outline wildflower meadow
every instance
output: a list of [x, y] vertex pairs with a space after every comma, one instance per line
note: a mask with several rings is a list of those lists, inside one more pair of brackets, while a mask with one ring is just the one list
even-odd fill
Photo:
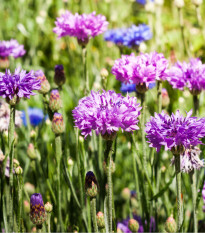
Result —
[[157, 232], [205, 232], [205, 163], [204, 159], [205, 147], [205, 1], [200, 0], [45, 0], [0, 0], [0, 196], [0, 232], [102, 232], [106, 233]]

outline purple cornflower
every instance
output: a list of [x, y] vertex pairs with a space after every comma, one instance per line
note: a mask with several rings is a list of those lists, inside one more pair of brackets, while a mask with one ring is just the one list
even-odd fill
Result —
[[138, 46], [144, 41], [150, 40], [152, 37], [152, 33], [149, 26], [145, 24], [141, 24], [137, 26], [136, 25], [132, 25], [131, 27], [127, 29], [123, 39], [123, 45], [130, 47], [133, 47]]
[[186, 87], [188, 87], [191, 93], [195, 95], [199, 94], [202, 90], [205, 90], [205, 64], [202, 64], [201, 60], [198, 58], [195, 59], [194, 58], [190, 59], [189, 63], [183, 62], [184, 63], [178, 62], [169, 70], [168, 75], [169, 76], [168, 80], [171, 85], [175, 88], [182, 90]]
[[36, 79], [32, 71], [28, 73], [27, 74], [25, 70], [21, 70], [21, 68], [17, 68], [13, 74], [9, 71], [11, 70], [6, 70], [5, 75], [4, 73], [0, 73], [0, 96], [11, 100], [15, 97], [20, 98], [24, 97], [25, 98], [30, 98], [30, 95], [34, 95], [36, 94], [31, 91], [35, 90], [39, 90], [41, 87], [40, 81]]
[[89, 14], [85, 14], [79, 15], [77, 12], [74, 16], [71, 12], [67, 11], [59, 17], [55, 22], [56, 26], [53, 30], [53, 32], [57, 34], [59, 38], [65, 36], [70, 36], [75, 37], [79, 40], [85, 42], [86, 42], [92, 37], [94, 37], [106, 31], [107, 29], [108, 22], [106, 20], [105, 16], [101, 15], [96, 15], [95, 11]]
[[196, 146], [201, 143], [200, 138], [203, 138], [205, 134], [204, 131], [205, 126], [203, 121], [195, 117], [191, 117], [192, 113], [192, 110], [188, 112], [186, 117], [183, 117], [178, 110], [174, 116], [173, 112], [171, 116], [167, 115], [163, 110], [161, 114], [155, 113], [155, 117], [151, 117], [150, 121], [146, 124], [146, 128], [145, 130], [147, 134], [148, 143], [150, 143], [150, 147], [155, 147], [158, 153], [162, 147], [160, 146], [165, 146], [165, 150], [171, 150], [177, 148], [182, 147], [186, 149], [190, 148], [192, 146]]
[[15, 58], [17, 58], [23, 56], [26, 52], [23, 45], [19, 45], [19, 44], [16, 40], [12, 39], [9, 41], [0, 41], [0, 58], [5, 58], [11, 56]]
[[[195, 147], [192, 148], [184, 150], [186, 151], [181, 155], [180, 156], [180, 168], [181, 172], [188, 173], [195, 169], [199, 170], [200, 168], [204, 167], [204, 160], [200, 160], [199, 156], [201, 152], [199, 148]], [[171, 161], [171, 165], [174, 165], [175, 163], [175, 157], [173, 157]]]
[[46, 216], [45, 209], [42, 196], [40, 193], [35, 193], [31, 195], [30, 200], [30, 217], [33, 224], [41, 226], [40, 225], [46, 220]]
[[85, 138], [89, 135], [92, 135], [92, 129], [97, 133], [95, 134], [108, 135], [115, 134], [119, 129], [119, 127], [123, 131], [131, 132], [140, 128], [137, 125], [138, 121], [138, 117], [140, 113], [141, 108], [137, 102], [137, 98], [128, 96], [124, 97], [120, 94], [118, 94], [113, 91], [107, 91], [107, 92], [103, 90], [102, 93], [98, 92], [91, 91], [91, 95], [87, 97], [82, 98], [79, 102], [78, 106], [73, 110], [73, 116], [75, 120], [75, 126], [82, 130], [82, 134]]
[[116, 76], [116, 79], [122, 82], [127, 83], [134, 83], [138, 85], [143, 83], [148, 87], [150, 83], [152, 83], [156, 81], [157, 80], [166, 80], [167, 76], [167, 72], [168, 62], [164, 57], [163, 54], [158, 54], [157, 52], [153, 52], [148, 54], [146, 53], [142, 53], [138, 56], [133, 55], [135, 54], [127, 55], [122, 55], [122, 57], [121, 58], [116, 60], [114, 65], [112, 69], [112, 74]]
[[204, 184], [202, 191], [203, 205], [204, 203], [203, 208], [203, 212], [205, 212], [205, 181]]

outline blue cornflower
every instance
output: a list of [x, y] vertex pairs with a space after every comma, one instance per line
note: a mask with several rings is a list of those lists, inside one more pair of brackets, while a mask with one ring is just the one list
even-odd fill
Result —
[[104, 39], [107, 41], [110, 41], [116, 44], [123, 44], [124, 40], [124, 37], [126, 33], [127, 29], [121, 28], [117, 28], [119, 29], [115, 29], [107, 30], [104, 35]]
[[[128, 91], [128, 93], [132, 92], [136, 92], [136, 84], [132, 84], [128, 83], [127, 84], [123, 83], [121, 83], [120, 91], [123, 93], [127, 93]], [[149, 89], [151, 89], [155, 87], [156, 85], [156, 83], [154, 82], [149, 84]]]
[[[28, 108], [28, 113], [30, 121], [30, 124], [33, 126], [38, 126], [43, 120], [47, 118], [47, 116], [45, 117], [42, 109], [36, 108]], [[27, 126], [26, 115], [24, 111], [22, 111], [22, 117], [23, 123], [26, 127]]]
[[[146, 0], [136, 0], [137, 3], [144, 5], [146, 4]], [[150, 0], [153, 2], [155, 0]]]

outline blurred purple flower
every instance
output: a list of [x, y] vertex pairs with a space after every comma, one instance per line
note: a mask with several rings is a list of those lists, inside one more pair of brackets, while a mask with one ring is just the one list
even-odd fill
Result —
[[205, 212], [205, 181], [204, 184], [202, 191], [203, 205], [203, 212]]
[[35, 90], [39, 90], [41, 88], [40, 81], [36, 79], [32, 71], [28, 73], [27, 74], [25, 70], [21, 70], [21, 68], [17, 68], [13, 74], [11, 74], [10, 70], [6, 70], [5, 75], [4, 73], [0, 73], [0, 94], [3, 98], [7, 98], [12, 99], [15, 95], [19, 98], [30, 98], [30, 95], [34, 95], [36, 94], [31, 91]]
[[91, 95], [87, 97], [82, 98], [79, 102], [78, 106], [73, 110], [73, 116], [75, 120], [75, 126], [82, 130], [82, 134], [85, 138], [89, 135], [92, 135], [92, 130], [94, 130], [98, 136], [99, 133], [103, 135], [107, 134], [111, 134], [117, 132], [119, 128], [123, 131], [131, 132], [140, 128], [137, 125], [138, 121], [138, 117], [140, 113], [141, 108], [137, 102], [137, 98], [128, 96], [124, 97], [120, 94], [118, 94], [113, 91], [109, 91], [107, 92], [103, 90], [102, 93], [98, 92], [91, 91]]
[[146, 124], [146, 128], [145, 130], [147, 134], [148, 143], [150, 143], [150, 147], [155, 147], [158, 153], [162, 147], [160, 146], [165, 146], [165, 150], [170, 150], [178, 146], [184, 146], [186, 150], [192, 146], [196, 146], [203, 143], [199, 139], [205, 137], [205, 125], [203, 119], [198, 119], [195, 117], [191, 117], [192, 113], [192, 110], [188, 112], [186, 117], [183, 117], [178, 110], [175, 115], [172, 113], [171, 117], [163, 112], [160, 114], [155, 113], [155, 117], [151, 117], [150, 121]]
[[19, 45], [19, 44], [16, 40], [12, 39], [9, 41], [0, 41], [0, 57], [5, 58], [5, 57], [14, 56], [12, 57], [17, 58], [23, 56], [26, 52], [23, 45]]
[[80, 40], [82, 41], [86, 41], [92, 37], [94, 37], [102, 33], [107, 30], [107, 27], [108, 23], [106, 20], [105, 16], [101, 15], [96, 15], [95, 11], [89, 14], [85, 14], [79, 15], [77, 12], [74, 16], [71, 12], [67, 11], [59, 17], [55, 22], [56, 26], [53, 30], [53, 32], [57, 34], [59, 38], [65, 36], [69, 36], [76, 37]]

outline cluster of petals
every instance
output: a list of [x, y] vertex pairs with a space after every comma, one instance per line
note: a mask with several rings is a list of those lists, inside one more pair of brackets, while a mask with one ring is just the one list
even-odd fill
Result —
[[191, 146], [196, 146], [203, 143], [199, 140], [205, 136], [205, 129], [204, 118], [198, 119], [195, 117], [191, 117], [192, 113], [192, 110], [188, 112], [186, 117], [180, 114], [179, 109], [174, 116], [173, 112], [171, 116], [170, 116], [163, 111], [159, 114], [155, 113], [155, 117], [151, 117], [150, 121], [146, 125], [145, 133], [147, 133], [146, 137], [148, 138], [148, 142], [150, 145], [150, 147], [155, 147], [158, 153], [163, 145], [166, 151], [168, 150], [172, 150], [172, 148], [176, 148], [178, 146], [182, 146], [186, 149], [191, 148]]
[[[199, 170], [200, 168], [204, 167], [204, 160], [200, 160], [199, 156], [201, 152], [199, 148], [195, 147], [191, 147], [190, 149], [186, 149], [182, 155], [180, 155], [180, 171], [185, 173], [189, 173], [194, 170]], [[175, 157], [173, 157], [171, 161], [171, 164], [174, 165], [175, 163]]]
[[178, 62], [169, 70], [168, 75], [168, 80], [171, 85], [175, 88], [181, 90], [182, 90], [186, 87], [189, 88], [190, 92], [194, 94], [195, 93], [200, 92], [205, 89], [205, 64], [202, 64], [201, 60], [198, 58], [194, 58], [190, 59], [189, 63], [183, 62], [184, 63]]
[[95, 11], [89, 14], [85, 14], [79, 15], [78, 13], [74, 14], [68, 11], [67, 11], [59, 17], [57, 19], [55, 22], [56, 27], [52, 31], [57, 34], [59, 38], [61, 37], [68, 36], [75, 37], [79, 39], [80, 40], [84, 41], [92, 37], [94, 37], [106, 31], [107, 30], [108, 22], [106, 21], [106, 17], [102, 15], [96, 15]]
[[24, 70], [19, 67], [20, 68], [15, 69], [15, 73], [11, 73], [10, 70], [6, 70], [6, 72], [4, 73], [0, 73], [0, 95], [4, 98], [14, 99], [12, 97], [16, 96], [20, 98], [24, 97], [25, 98], [30, 98], [30, 95], [34, 95], [36, 94], [31, 91], [35, 90], [39, 90], [41, 88], [40, 81], [36, 79], [33, 72], [32, 71], [28, 73]]
[[141, 107], [139, 107], [136, 97], [132, 97], [128, 96], [124, 97], [120, 94], [115, 93], [115, 92], [110, 90], [106, 92], [103, 89], [102, 93], [98, 92], [91, 91], [91, 95], [87, 97], [82, 98], [79, 102], [78, 106], [73, 110], [73, 115], [75, 122], [75, 126], [82, 130], [82, 134], [85, 138], [89, 135], [92, 135], [92, 130], [94, 130], [98, 136], [99, 133], [102, 135], [116, 133], [121, 128], [122, 132], [123, 131], [131, 132], [139, 129], [138, 125], [138, 117], [140, 114]]
[[[0, 132], [2, 132], [8, 130], [9, 126], [10, 116], [10, 109], [9, 105], [5, 102], [6, 101], [0, 100]], [[20, 127], [22, 124], [22, 112], [17, 110], [15, 112], [15, 125], [16, 127]]]
[[9, 41], [0, 41], [0, 57], [3, 58], [11, 56], [15, 58], [17, 58], [22, 56], [27, 52], [24, 50], [24, 46], [19, 44], [16, 40], [12, 39]]
[[133, 83], [139, 85], [137, 84], [145, 83], [148, 88], [149, 84], [154, 82], [157, 80], [166, 80], [167, 76], [168, 61], [165, 58], [163, 54], [159, 54], [156, 52], [152, 52], [150, 53], [142, 53], [138, 56], [133, 55], [135, 54], [127, 55], [122, 55], [122, 57], [121, 58], [116, 60], [114, 65], [112, 69], [112, 74], [116, 76], [116, 79], [124, 83]]
[[110, 41], [118, 45], [123, 45], [129, 47], [137, 46], [144, 41], [150, 40], [152, 37], [152, 33], [149, 26], [145, 24], [141, 24], [137, 26], [135, 25], [130, 26], [132, 27], [126, 28], [122, 28], [112, 29], [105, 32], [104, 38], [106, 41]]

